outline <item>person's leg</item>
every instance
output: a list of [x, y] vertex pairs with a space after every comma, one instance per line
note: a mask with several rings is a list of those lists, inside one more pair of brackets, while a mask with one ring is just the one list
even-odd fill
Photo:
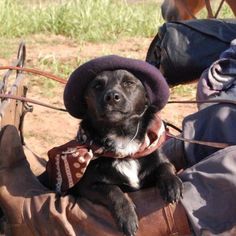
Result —
[[[227, 104], [219, 103], [208, 107], [190, 115], [184, 118], [183, 123], [183, 137], [187, 139], [214, 142], [224, 143], [230, 145], [236, 145], [236, 133], [235, 129], [236, 111], [236, 106], [232, 104]], [[206, 145], [201, 145], [195, 144], [188, 142], [184, 142], [184, 150], [186, 157], [187, 162], [189, 167], [196, 164], [196, 163], [200, 162], [208, 156], [218, 151], [220, 149], [215, 147], [210, 147]]]
[[51, 187], [49, 183], [49, 179], [48, 174], [45, 170], [44, 172], [37, 176], [37, 178], [42, 185], [49, 189], [51, 189]]
[[[1, 130], [0, 137], [0, 204], [6, 219], [6, 235], [22, 235], [26, 236], [31, 235], [75, 235], [72, 227], [65, 218], [65, 212], [59, 212], [60, 204], [56, 204], [56, 194], [51, 192], [43, 186], [40, 183], [33, 174], [26, 159], [17, 130], [14, 126], [6, 126]], [[76, 201], [69, 201], [65, 199], [69, 207]]]
[[[22, 218], [22, 213], [17, 211], [22, 207], [24, 200], [23, 200], [28, 194], [28, 190], [32, 189], [36, 190], [37, 194], [42, 193], [47, 190], [41, 186], [30, 170], [29, 165], [25, 157], [21, 143], [16, 129], [12, 126], [5, 126], [1, 132], [0, 147], [0, 189], [1, 197], [0, 202], [3, 211], [9, 222], [16, 223], [21, 222]], [[15, 214], [11, 214], [12, 211]]]
[[211, 232], [207, 235], [236, 235], [233, 233], [225, 232], [235, 227], [236, 230], [236, 207], [235, 203], [236, 195], [236, 146], [231, 146], [220, 150], [207, 157], [200, 162], [187, 169], [180, 174], [180, 176], [184, 183], [183, 199], [181, 201], [185, 208], [194, 229], [196, 235], [206, 235], [202, 232]]

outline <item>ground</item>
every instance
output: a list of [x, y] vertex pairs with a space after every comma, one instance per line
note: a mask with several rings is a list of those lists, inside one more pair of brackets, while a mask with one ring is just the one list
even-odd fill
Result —
[[[107, 43], [78, 43], [62, 36], [53, 36], [37, 35], [26, 40], [27, 58], [25, 67], [31, 67], [45, 70], [44, 64], [50, 62], [55, 71], [55, 62], [58, 63], [57, 67], [67, 68], [68, 74], [80, 64], [92, 58], [109, 54], [113, 54], [145, 60], [146, 53], [151, 42], [152, 38], [129, 38]], [[79, 125], [79, 121], [68, 114], [64, 112], [56, 111], [35, 105], [32, 113], [28, 113], [25, 118], [24, 131], [26, 144], [31, 150], [37, 154], [37, 157], [33, 155], [27, 150], [26, 151], [28, 158], [35, 173], [39, 174], [45, 169], [45, 160], [47, 160], [47, 151], [51, 148], [63, 144], [71, 139], [75, 136]], [[34, 77], [25, 75], [28, 86], [28, 97], [34, 99], [60, 107], [63, 107], [63, 100], [62, 98], [64, 85], [57, 83], [50, 84], [49, 82], [44, 80], [40, 77]], [[196, 105], [190, 105], [180, 104], [174, 105], [170, 104], [165, 107], [161, 113], [162, 118], [180, 127], [183, 117], [196, 111]], [[188, 86], [182, 86], [171, 90], [171, 100], [179, 100], [194, 99], [195, 95], [195, 84]], [[9, 64], [10, 59], [0, 59], [0, 64]], [[50, 66], [47, 65], [47, 71], [51, 71]], [[12, 60], [16, 56], [13, 53]], [[17, 49], [17, 41], [15, 45]], [[38, 164], [34, 164], [36, 160]]]

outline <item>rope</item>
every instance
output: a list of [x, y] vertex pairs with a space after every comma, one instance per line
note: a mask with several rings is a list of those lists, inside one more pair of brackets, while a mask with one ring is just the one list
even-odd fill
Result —
[[12, 66], [0, 66], [0, 70], [4, 70], [8, 69], [11, 70], [23, 71], [34, 74], [43, 76], [51, 79], [60, 83], [65, 84], [67, 83], [67, 80], [64, 79], [47, 72], [46, 72], [36, 69], [22, 67]]
[[[208, 18], [217, 18], [222, 7], [225, 0], [221, 0], [220, 4], [219, 5], [215, 14], [213, 14], [212, 8], [210, 2], [210, 0], [205, 0], [205, 3], [208, 15]], [[188, 6], [188, 5], [183, 3], [182, 0], [178, 2], [181, 3], [183, 7], [187, 13], [188, 14], [194, 19], [198, 19], [197, 18], [190, 10]]]
[[[217, 142], [203, 141], [198, 140], [188, 139], [182, 137], [176, 136], [168, 132], [167, 131], [167, 136], [179, 140], [186, 142], [190, 142], [188, 143], [203, 145], [211, 147], [218, 148], [222, 149], [230, 146], [235, 144]], [[213, 99], [211, 100], [205, 100], [191, 101], [187, 100], [183, 101], [168, 101], [168, 104], [177, 104], [175, 103], [182, 104], [192, 104], [211, 103], [219, 103], [232, 104], [236, 105], [236, 101], [224, 99]], [[168, 122], [167, 125], [171, 126]]]
[[232, 100], [224, 99], [213, 99], [209, 100], [185, 100], [181, 101], [177, 100], [175, 101], [171, 100], [173, 101], [168, 101], [168, 104], [177, 104], [175, 103], [182, 104], [195, 104], [210, 103], [219, 103], [232, 104], [236, 105], [236, 101]]
[[[0, 66], [0, 70], [3, 70], [7, 69], [12, 70], [23, 71], [34, 74], [40, 75], [51, 79], [63, 84], [66, 84], [67, 82], [66, 80], [52, 74], [36, 69], [28, 68], [13, 66]], [[19, 101], [31, 103], [42, 106], [48, 108], [60, 111], [67, 112], [67, 110], [63, 108], [59, 108], [55, 106], [40, 102], [36, 100], [10, 94], [0, 94], [0, 98], [9, 99], [19, 100]], [[167, 131], [167, 136], [186, 142], [208, 146], [213, 147], [220, 148], [224, 148], [229, 146], [233, 144], [215, 142], [201, 141], [197, 140], [187, 139], [177, 136], [173, 135], [168, 132]], [[219, 100], [215, 99], [212, 100], [191, 101], [188, 100], [184, 101], [168, 101], [168, 104], [180, 103], [184, 104], [195, 103], [222, 103], [235, 104], [236, 106], [236, 101], [223, 99]], [[170, 124], [167, 125], [171, 126]]]
[[67, 110], [63, 108], [59, 108], [55, 106], [50, 105], [45, 103], [40, 102], [36, 100], [27, 98], [25, 97], [18, 96], [10, 94], [0, 94], [0, 98], [10, 99], [17, 100], [24, 102], [27, 102], [31, 103], [45, 107], [60, 111], [67, 112]]
[[205, 141], [196, 140], [183, 138], [183, 137], [176, 136], [168, 132], [167, 133], [166, 135], [169, 137], [174, 138], [175, 138], [175, 139], [190, 143], [195, 144], [196, 144], [212, 147], [222, 149], [230, 146], [233, 145], [233, 144], [217, 142]]
[[207, 9], [208, 14], [208, 18], [214, 18], [213, 13], [210, 2], [210, 0], [205, 0], [205, 4]]
[[225, 0], [221, 0], [221, 1], [219, 5], [215, 14], [214, 16], [213, 13], [211, 6], [210, 1], [211, 0], [205, 0], [205, 4], [208, 12], [208, 18], [217, 18], [220, 11], [222, 7]]
[[[0, 70], [7, 70], [5, 69], [12, 70], [23, 71], [34, 74], [43, 76], [58, 82], [64, 84], [68, 83], [67, 82], [67, 80], [61, 78], [50, 73], [42, 71], [37, 69], [29, 68], [14, 66], [0, 66]], [[55, 106], [50, 105], [45, 103], [40, 102], [36, 100], [20, 96], [18, 96], [10, 94], [0, 94], [0, 98], [10, 99], [17, 100], [24, 102], [27, 102], [45, 107], [60, 111], [67, 112], [67, 110], [63, 108], [59, 108]]]
[[215, 14], [214, 18], [217, 18], [220, 11], [222, 7], [225, 0], [222, 0]]

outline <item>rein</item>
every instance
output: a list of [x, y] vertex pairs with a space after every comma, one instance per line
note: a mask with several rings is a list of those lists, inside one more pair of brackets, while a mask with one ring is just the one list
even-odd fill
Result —
[[225, 2], [225, 0], [221, 0], [221, 1], [216, 11], [215, 15], [213, 15], [212, 6], [211, 8], [210, 0], [205, 0], [205, 2], [208, 14], [208, 18], [217, 18], [220, 11], [222, 7], [224, 2]]
[[[32, 74], [39, 75], [43, 76], [58, 82], [62, 84], [66, 84], [67, 82], [66, 80], [47, 72], [42, 71], [37, 69], [29, 68], [14, 66], [0, 66], [0, 70], [15, 70], [20, 72], [23, 71], [27, 72]], [[27, 97], [18, 96], [10, 94], [4, 94], [0, 93], [0, 98], [10, 99], [17, 100], [24, 102], [28, 102], [34, 104], [60, 111], [62, 111], [66, 112], [66, 109], [62, 108], [61, 108], [37, 101], [37, 100], [26, 98]]]
[[0, 66], [0, 70], [7, 70], [5, 69], [12, 70], [23, 71], [37, 75], [40, 75], [48, 78], [63, 84], [66, 84], [67, 82], [67, 80], [61, 78], [50, 73], [42, 71], [37, 69], [21, 67], [13, 66]]
[[63, 108], [59, 108], [55, 106], [50, 105], [45, 103], [40, 102], [36, 100], [20, 96], [18, 96], [10, 94], [1, 94], [0, 92], [0, 98], [11, 99], [20, 101], [25, 102], [26, 102], [34, 104], [48, 108], [60, 111], [67, 112], [67, 110]]
[[[221, 1], [217, 9], [215, 14], [213, 14], [212, 8], [210, 2], [210, 0], [205, 0], [205, 3], [208, 15], [208, 18], [217, 18], [222, 7], [225, 1], [226, 0], [221, 0]], [[198, 19], [197, 18], [192, 12], [186, 4], [184, 4], [181, 0], [180, 2], [184, 8], [185, 10], [188, 14], [189, 15], [194, 19]]]
[[[50, 73], [46, 72], [36, 69], [22, 67], [12, 66], [0, 66], [0, 70], [5, 70], [7, 69], [12, 70], [23, 71], [34, 74], [43, 76], [63, 84], [67, 84], [67, 80], [61, 78]], [[60, 111], [67, 112], [67, 110], [63, 108], [59, 108], [45, 103], [40, 102], [36, 100], [20, 96], [18, 96], [10, 94], [6, 94], [0, 93], [0, 98], [7, 99], [20, 100], [18, 101], [26, 102], [42, 106], [48, 108]], [[187, 139], [171, 134], [168, 131], [166, 134], [168, 138], [169, 137], [186, 142], [203, 145], [211, 147], [220, 148], [224, 148], [233, 145], [228, 143], [212, 142], [195, 140]], [[182, 103], [186, 104], [190, 104], [190, 103], [194, 104], [211, 103], [221, 103], [232, 104], [236, 105], [236, 101], [223, 99], [212, 99], [212, 100], [190, 101], [191, 100], [179, 101], [169, 101], [168, 104]], [[173, 125], [168, 123], [165, 124], [168, 126], [173, 127]], [[176, 128], [178, 131], [182, 131], [180, 129]]]
[[[219, 142], [204, 141], [188, 139], [178, 136], [174, 135], [167, 131], [167, 137], [174, 138], [181, 141], [190, 143], [195, 144], [197, 144], [212, 147], [222, 149], [230, 146], [234, 144], [232, 144]], [[210, 100], [193, 100], [177, 101], [179, 100], [173, 101], [168, 101], [168, 104], [193, 104], [214, 103], [227, 104], [231, 104], [236, 105], [236, 101], [232, 100], [224, 99], [212, 99]], [[166, 123], [166, 125], [171, 127], [175, 129], [180, 132], [182, 132], [179, 128], [169, 123]]]
[[233, 144], [217, 142], [205, 141], [196, 140], [188, 139], [174, 135], [168, 132], [166, 134], [167, 138], [168, 137], [176, 139], [181, 141], [186, 142], [193, 144], [197, 144], [206, 146], [211, 147], [222, 149], [230, 146], [233, 145]]
[[177, 104], [175, 103], [184, 104], [198, 104], [209, 103], [207, 104], [215, 103], [219, 103], [232, 104], [236, 105], [236, 101], [227, 99], [212, 99], [210, 100], [186, 100], [178, 101], [180, 100], [172, 101], [168, 101], [168, 104]]

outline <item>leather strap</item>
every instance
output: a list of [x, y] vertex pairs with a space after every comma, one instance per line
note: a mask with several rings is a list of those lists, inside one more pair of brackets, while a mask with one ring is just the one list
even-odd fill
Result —
[[214, 18], [213, 13], [210, 2], [210, 0], [205, 0], [205, 4], [207, 9], [208, 14], [208, 18]]
[[[50, 73], [37, 69], [29, 68], [14, 66], [0, 66], [0, 70], [10, 70], [23, 71], [34, 74], [43, 76], [58, 82], [64, 84], [68, 83], [67, 82], [67, 80], [61, 78]], [[66, 112], [66, 109], [62, 108], [59, 108], [55, 106], [50, 105], [45, 103], [39, 102], [39, 101], [24, 97], [10, 94], [7, 94], [3, 93], [5, 94], [0, 94], [0, 98], [11, 99], [18, 100], [23, 102], [27, 102], [42, 106], [56, 110], [62, 111]]]
[[169, 234], [172, 235], [178, 235], [178, 234], [175, 223], [172, 210], [171, 211], [170, 205], [167, 205], [167, 206], [163, 208], [165, 217], [166, 219], [167, 225], [169, 230]]
[[173, 104], [177, 103], [182, 104], [200, 104], [205, 103], [209, 104], [218, 103], [233, 104], [236, 105], [236, 101], [235, 100], [223, 99], [213, 99], [209, 100], [185, 100], [179, 101], [181, 100], [176, 100], [168, 101], [167, 105], [168, 104]]
[[[215, 14], [213, 14], [212, 8], [210, 2], [210, 0], [205, 0], [205, 3], [208, 15], [208, 18], [217, 18], [222, 7], [225, 0], [221, 0], [220, 4], [219, 5]], [[179, 1], [179, 4], [180, 2], [183, 6], [183, 7], [188, 14], [194, 19], [197, 19], [197, 17], [192, 13], [187, 5], [182, 2], [184, 1]]]
[[214, 18], [217, 18], [220, 11], [222, 7], [224, 2], [225, 2], [225, 0], [221, 0], [220, 4], [214, 16]]
[[228, 147], [232, 145], [236, 145], [234, 144], [226, 143], [216, 142], [204, 141], [188, 139], [182, 137], [176, 136], [167, 132], [166, 134], [168, 137], [175, 138], [175, 139], [190, 143], [195, 144], [196, 144], [212, 147], [222, 149]]
[[[191, 143], [196, 144], [203, 145], [211, 147], [218, 148], [222, 149], [236, 144], [230, 143], [212, 142], [208, 141], [204, 141], [188, 139], [178, 136], [176, 136], [172, 134], [169, 132], [168, 132], [165, 134], [169, 137], [177, 139], [182, 141]], [[232, 100], [224, 99], [212, 99], [210, 100], [201, 100], [195, 101], [197, 100], [192, 101], [188, 100], [182, 101], [175, 100], [177, 101], [168, 101], [168, 104], [181, 104], [179, 103], [186, 104], [191, 104], [212, 103], [231, 104], [236, 105], [236, 101]], [[177, 129], [176, 127], [173, 128]], [[168, 122], [167, 125], [169, 125]], [[173, 126], [172, 124], [171, 126]], [[180, 130], [179, 128], [178, 130]]]
[[67, 110], [63, 108], [58, 108], [60, 107], [53, 106], [49, 104], [43, 103], [36, 100], [20, 96], [18, 96], [10, 94], [0, 94], [0, 98], [10, 99], [17, 100], [24, 102], [27, 102], [38, 105], [52, 109], [60, 111], [67, 112]]
[[[170, 134], [172, 133], [167, 132], [166, 135], [166, 136], [180, 140], [186, 142], [202, 145], [218, 148], [222, 148], [221, 149], [229, 146], [234, 144], [215, 142], [211, 142], [196, 140], [187, 139], [177, 136]], [[62, 108], [60, 108], [44, 103], [40, 102], [36, 100], [31, 99], [24, 97], [7, 94], [0, 94], [0, 98], [6, 98], [23, 101], [23, 102], [27, 102], [42, 106], [56, 110], [67, 112], [66, 109]], [[225, 103], [236, 104], [236, 101], [228, 100], [213, 100], [209, 101], [169, 101], [168, 103], [211, 103]]]
[[[36, 69], [22, 67], [12, 66], [0, 66], [0, 70], [4, 70], [8, 69], [12, 70], [23, 71], [34, 74], [40, 75], [51, 79], [63, 84], [66, 84], [67, 82], [66, 80], [47, 72], [46, 72]], [[60, 108], [47, 104], [31, 99], [25, 97], [17, 96], [9, 94], [0, 94], [0, 98], [6, 98], [23, 101], [23, 102], [27, 102], [42, 106], [53, 109], [66, 112], [65, 108]], [[197, 144], [204, 145], [212, 147], [220, 148], [224, 148], [229, 146], [233, 144], [225, 143], [213, 142], [209, 142], [197, 140], [192, 140], [173, 135], [168, 132], [167, 136], [187, 142]], [[187, 104], [192, 103], [218, 103], [235, 104], [236, 106], [236, 101], [224, 99], [218, 100], [220, 99], [211, 99], [213, 100], [209, 100], [189, 101], [190, 100], [182, 101], [168, 101], [168, 104], [181, 103]], [[223, 0], [222, 0], [221, 5], [223, 4]]]
[[192, 235], [186, 213], [181, 203], [177, 203], [179, 204], [170, 204], [166, 205], [163, 209], [163, 213], [164, 217], [163, 218], [165, 219], [168, 229], [168, 236], [188, 236]]
[[64, 79], [47, 72], [36, 69], [30, 68], [21, 67], [13, 66], [0, 66], [0, 70], [5, 70], [7, 69], [12, 70], [23, 71], [34, 74], [43, 76], [51, 79], [60, 83], [65, 84], [67, 83], [67, 80]]

